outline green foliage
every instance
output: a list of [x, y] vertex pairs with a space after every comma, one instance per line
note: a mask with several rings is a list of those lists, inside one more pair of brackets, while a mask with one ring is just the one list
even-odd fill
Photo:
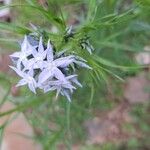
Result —
[[[0, 101], [2, 105], [6, 100], [10, 100], [16, 104], [16, 108], [0, 114], [1, 117], [14, 112], [23, 112], [31, 123], [37, 135], [35, 139], [42, 143], [44, 150], [58, 149], [57, 148], [58, 143], [64, 143], [69, 150], [72, 144], [79, 142], [84, 143], [86, 136], [84, 132], [83, 122], [93, 116], [92, 112], [94, 108], [96, 109], [107, 110], [113, 107], [116, 102], [108, 100], [107, 93], [107, 86], [111, 77], [115, 80], [113, 84], [119, 79], [122, 82], [126, 76], [136, 74], [139, 68], [145, 67], [137, 65], [133, 58], [134, 53], [140, 52], [147, 43], [150, 36], [149, 0], [136, 0], [130, 4], [121, 0], [51, 0], [47, 0], [48, 6], [42, 6], [38, 4], [36, 0], [16, 1], [11, 6], [2, 7], [1, 9], [8, 7], [10, 7], [16, 16], [11, 24], [0, 22], [0, 30], [3, 31], [11, 32], [11, 36], [18, 34], [22, 35], [36, 32], [38, 36], [44, 36], [45, 41], [50, 38], [52, 42], [55, 46], [57, 51], [61, 51], [63, 49], [68, 49], [67, 53], [73, 52], [72, 50], [80, 56], [86, 59], [93, 70], [89, 71], [79, 71], [80, 77], [83, 84], [84, 88], [77, 91], [77, 93], [73, 95], [73, 102], [70, 104], [62, 97], [56, 100], [53, 93], [44, 94], [39, 91], [37, 96], [29, 93], [27, 89], [22, 89], [21, 96], [15, 98], [10, 95], [10, 84], [16, 83], [16, 79], [2, 74], [0, 83], [4, 85], [6, 84], [2, 82], [4, 78], [8, 85], [4, 88], [8, 90]], [[78, 8], [73, 11], [72, 12], [79, 23], [75, 27], [75, 33], [74, 37], [65, 42], [66, 27], [69, 26], [68, 20], [70, 20], [68, 11], [65, 7]], [[92, 56], [82, 49], [78, 42], [87, 35], [90, 41], [94, 46], [95, 50]], [[102, 150], [117, 149], [117, 147], [109, 143], [101, 147], [89, 146], [83, 146], [83, 149], [95, 150], [101, 148]], [[139, 119], [139, 123], [144, 116], [147, 116], [143, 107], [136, 110], [136, 114], [142, 115]], [[147, 124], [141, 123], [140, 128], [145, 132], [149, 130]], [[130, 148], [137, 144], [135, 139], [133, 139], [128, 143]], [[30, 23], [37, 25], [38, 30], [31, 28]], [[54, 124], [57, 128], [51, 129], [50, 123]], [[7, 47], [9, 45], [9, 39], [5, 38]], [[52, 32], [52, 27], [56, 28], [58, 32]], [[6, 37], [10, 37], [10, 33], [6, 33]], [[0, 136], [3, 131], [2, 126], [0, 132]], [[83, 6], [85, 10], [80, 12]], [[3, 37], [0, 41], [4, 41]], [[118, 87], [117, 88], [117, 92], [119, 92]], [[20, 14], [18, 17], [17, 13]]]
[[31, 30], [25, 27], [19, 26], [17, 26], [13, 24], [10, 25], [9, 23], [0, 22], [0, 28], [3, 30], [10, 31], [16, 33], [21, 34], [25, 35], [23, 34], [27, 34], [31, 33]]

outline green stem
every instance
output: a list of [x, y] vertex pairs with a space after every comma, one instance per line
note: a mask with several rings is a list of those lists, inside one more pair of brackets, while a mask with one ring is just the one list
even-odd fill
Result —
[[71, 146], [72, 148], [71, 143], [71, 136], [70, 123], [70, 102], [67, 102], [66, 111], [66, 115], [67, 129], [67, 149], [70, 150], [71, 150]]

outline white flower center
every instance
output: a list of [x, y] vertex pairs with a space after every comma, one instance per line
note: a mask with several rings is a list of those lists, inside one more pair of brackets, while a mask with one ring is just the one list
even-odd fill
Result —
[[21, 53], [20, 59], [22, 60], [26, 60], [26, 54], [24, 52], [22, 55]]
[[36, 62], [41, 61], [43, 61], [43, 58], [39, 56], [38, 55], [35, 59]]
[[56, 67], [56, 66], [55, 62], [49, 62], [48, 65], [48, 69], [50, 69], [50, 70]]

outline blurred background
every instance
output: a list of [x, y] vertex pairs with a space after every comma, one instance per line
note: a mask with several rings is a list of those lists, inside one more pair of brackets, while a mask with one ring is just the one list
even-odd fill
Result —
[[[18, 79], [13, 71], [9, 69], [10, 61], [9, 55], [15, 51], [19, 50], [19, 46], [18, 41], [24, 36], [16, 34], [24, 29], [16, 27], [30, 27], [31, 23], [48, 30], [55, 31], [54, 27], [49, 25], [46, 19], [34, 8], [24, 6], [31, 4], [32, 0], [4, 0], [0, 0], [0, 5], [4, 8], [0, 10], [0, 140], [1, 150], [60, 150], [72, 149], [75, 150], [149, 150], [150, 148], [150, 66], [150, 0], [98, 0], [98, 5], [96, 14], [94, 20], [102, 24], [95, 29], [89, 32], [90, 40], [95, 49], [93, 53], [101, 58], [101, 65], [106, 69], [101, 71], [101, 76], [97, 74], [93, 74], [98, 80], [91, 80], [90, 75], [85, 71], [79, 71], [80, 81], [83, 85], [83, 88], [77, 90], [73, 95], [72, 101], [68, 110], [66, 98], [60, 97], [57, 101], [53, 93], [44, 94], [40, 92], [36, 95], [32, 94], [26, 87], [19, 88], [15, 87]], [[79, 26], [85, 24], [85, 19], [88, 12], [89, 4], [89, 0], [48, 0], [54, 4], [48, 7], [56, 13], [60, 7], [68, 26]], [[33, 0], [42, 8], [47, 9], [48, 5], [47, 0]], [[108, 25], [104, 24], [107, 20], [111, 20], [113, 22], [117, 22]], [[116, 16], [126, 11], [124, 15], [118, 17]], [[10, 4], [12, 7], [4, 7]], [[119, 80], [121, 78], [124, 80]]]

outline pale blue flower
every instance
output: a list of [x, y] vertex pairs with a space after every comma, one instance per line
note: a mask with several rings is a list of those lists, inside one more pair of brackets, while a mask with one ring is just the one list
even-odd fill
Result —
[[42, 42], [42, 38], [41, 36], [38, 47], [37, 49], [33, 49], [32, 53], [31, 54], [33, 55], [33, 59], [32, 57], [29, 61], [28, 59], [28, 64], [26, 64], [24, 70], [27, 70], [32, 67], [34, 69], [41, 69], [41, 71], [44, 67], [46, 63], [47, 62], [43, 60], [45, 59], [47, 54], [47, 50], [44, 50], [43, 41]]
[[37, 85], [35, 80], [33, 76], [34, 74], [33, 70], [32, 69], [28, 72], [27, 73], [23, 72], [20, 70], [14, 67], [10, 66], [21, 78], [22, 76], [22, 78], [18, 83], [16, 86], [22, 86], [27, 84], [29, 88], [32, 92], [36, 93], [36, 91]]
[[25, 36], [23, 41], [21, 45], [21, 51], [20, 52], [16, 52], [9, 56], [13, 59], [17, 59], [17, 68], [21, 69], [21, 63], [24, 65], [28, 64], [28, 60], [27, 57], [32, 54], [32, 53], [35, 48], [35, 47], [31, 45], [28, 41], [27, 36]]
[[76, 89], [71, 83], [72, 82], [66, 81], [68, 80], [64, 81], [56, 80], [54, 81], [50, 81], [49, 80], [48, 85], [51, 87], [45, 91], [45, 92], [53, 90], [57, 90], [57, 97], [62, 89], [66, 89], [70, 90], [71, 94], [75, 88]]
[[[29, 89], [33, 92], [36, 93], [36, 89], [38, 88], [43, 89], [45, 93], [49, 91], [53, 91], [56, 90], [56, 98], [60, 94], [64, 96], [70, 101], [71, 101], [71, 96], [73, 92], [76, 88], [76, 86], [82, 87], [81, 83], [77, 80], [77, 75], [74, 74], [77, 68], [82, 67], [89, 69], [92, 69], [82, 57], [77, 56], [73, 51], [71, 55], [67, 55], [67, 50], [66, 50], [59, 52], [54, 52], [53, 50], [53, 46], [50, 42], [50, 39], [48, 42], [46, 46], [45, 46], [43, 42], [42, 37], [40, 37], [39, 41], [37, 40], [33, 41], [35, 40], [33, 38], [29, 36], [30, 37], [25, 36], [25, 37], [22, 44], [21, 45], [21, 51], [15, 53], [11, 55], [12, 60], [15, 60], [15, 63], [16, 67], [11, 67], [22, 79], [18, 82], [17, 86], [19, 86], [28, 85]], [[72, 32], [70, 27], [70, 30], [68, 30], [68, 34]], [[30, 39], [30, 44], [29, 42]]]
[[70, 55], [72, 56], [69, 56], [58, 58], [54, 60], [53, 52], [52, 48], [48, 48], [50, 49], [47, 49], [47, 62], [45, 66], [45, 70], [44, 68], [43, 71], [40, 73], [39, 78], [39, 83], [41, 83], [41, 84], [50, 78], [54, 77], [60, 80], [64, 80], [65, 82], [65, 79], [66, 81], [65, 76], [59, 68], [64, 68], [68, 66], [74, 62], [74, 56]]
[[76, 88], [76, 87], [72, 85], [75, 84], [79, 86], [80, 87], [82, 87], [81, 83], [77, 80], [77, 75], [69, 75], [71, 76], [67, 76], [65, 81], [63, 80], [64, 81], [58, 80], [51, 80], [46, 83], [44, 87], [43, 85], [43, 88], [45, 93], [49, 91], [53, 91], [56, 90], [57, 92], [56, 96], [57, 98], [59, 94], [60, 94], [67, 97], [67, 98], [70, 102], [71, 98], [70, 100], [71, 95]]

